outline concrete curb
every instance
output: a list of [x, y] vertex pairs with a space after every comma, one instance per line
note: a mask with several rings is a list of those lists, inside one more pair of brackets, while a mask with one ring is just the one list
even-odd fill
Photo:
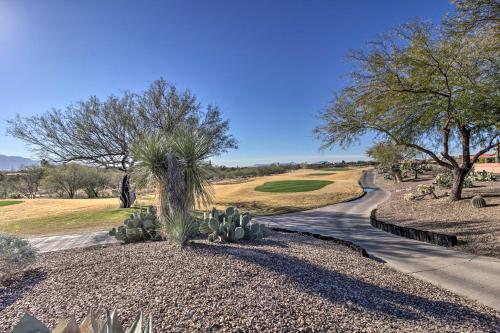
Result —
[[378, 220], [376, 217], [376, 213], [377, 209], [373, 209], [370, 214], [370, 224], [374, 227], [398, 236], [425, 242], [433, 244], [447, 247], [451, 247], [457, 244], [457, 236], [453, 235], [438, 233], [407, 227], [397, 225]]
[[363, 257], [370, 258], [369, 254], [365, 249], [358, 245], [352, 242], [333, 237], [329, 236], [325, 236], [320, 234], [307, 232], [298, 231], [282, 228], [274, 227], [269, 228], [274, 231], [288, 233], [292, 233], [309, 236], [322, 240], [329, 241], [342, 245], [346, 246], [354, 250], [359, 253]]

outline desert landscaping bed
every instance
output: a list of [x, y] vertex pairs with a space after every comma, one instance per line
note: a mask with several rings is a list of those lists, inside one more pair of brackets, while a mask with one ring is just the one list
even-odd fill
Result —
[[[390, 198], [378, 206], [377, 213], [377, 219], [393, 224], [441, 233], [457, 235], [458, 243], [453, 249], [464, 251], [479, 255], [491, 256], [500, 258], [500, 181], [475, 182], [473, 188], [464, 188], [463, 193], [463, 200], [456, 202], [451, 202], [445, 194], [450, 191], [436, 187], [438, 199], [427, 198], [422, 200], [406, 201], [403, 196], [410, 191], [415, 191], [416, 186], [420, 184], [432, 184], [433, 174], [424, 174], [417, 180], [406, 180], [401, 183], [395, 183], [390, 180], [383, 179], [381, 175], [376, 175], [376, 185], [391, 192]], [[487, 207], [476, 209], [471, 206], [470, 199], [476, 195], [480, 195], [484, 197], [487, 203]]]
[[155, 332], [214, 331], [237, 332], [335, 331], [364, 332], [458, 332], [491, 332], [500, 329], [500, 313], [397, 271], [370, 259], [344, 246], [302, 235], [273, 232], [270, 238], [258, 241], [235, 244], [214, 244], [200, 239], [182, 250], [161, 242], [110, 246], [106, 248], [82, 249], [44, 254], [32, 269], [33, 273], [21, 281], [1, 290], [0, 303], [0, 332], [9, 332], [25, 311], [33, 314], [49, 325], [54, 325], [58, 318], [74, 315], [80, 322], [90, 306], [102, 309], [116, 308], [125, 324], [129, 324], [137, 310], [153, 315]]

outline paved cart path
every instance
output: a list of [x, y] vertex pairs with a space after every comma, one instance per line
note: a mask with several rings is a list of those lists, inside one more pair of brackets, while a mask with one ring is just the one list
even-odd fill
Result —
[[[274, 216], [254, 218], [259, 222], [269, 224], [269, 226], [316, 233], [351, 241], [365, 248], [371, 256], [399, 270], [485, 304], [500, 311], [500, 260], [495, 258], [474, 255], [460, 252], [414, 240], [404, 238], [387, 233], [371, 226], [369, 222], [369, 215], [372, 209], [389, 197], [390, 193], [376, 188], [374, 184], [374, 172], [366, 172], [360, 181], [367, 193], [361, 198], [356, 200], [307, 211]], [[103, 231], [90, 234], [80, 235], [56, 236], [32, 239], [33, 244], [43, 252], [102, 244], [107, 244], [117, 242]]]

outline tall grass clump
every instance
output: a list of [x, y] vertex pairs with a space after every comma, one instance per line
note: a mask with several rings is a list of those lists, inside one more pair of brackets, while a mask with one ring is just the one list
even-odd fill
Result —
[[198, 230], [198, 225], [190, 214], [183, 212], [173, 212], [167, 216], [162, 226], [164, 237], [165, 237], [174, 244], [182, 247], [188, 243], [189, 241]]

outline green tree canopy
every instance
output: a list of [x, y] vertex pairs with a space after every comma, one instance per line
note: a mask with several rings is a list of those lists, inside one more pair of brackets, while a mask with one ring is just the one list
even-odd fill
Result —
[[[349, 56], [356, 66], [351, 75], [352, 83], [340, 92], [322, 115], [323, 124], [315, 130], [324, 147], [335, 145], [348, 146], [368, 132], [375, 132], [384, 139], [415, 149], [430, 156], [440, 165], [453, 171], [455, 181], [450, 198], [456, 200], [460, 199], [464, 179], [480, 155], [493, 148], [499, 135], [500, 122], [498, 72], [499, 61], [498, 38], [495, 33], [460, 34], [450, 33], [443, 29], [435, 29], [428, 23], [416, 22], [403, 26], [370, 43], [367, 49], [354, 52]], [[452, 151], [462, 155], [461, 159], [453, 158]]]

